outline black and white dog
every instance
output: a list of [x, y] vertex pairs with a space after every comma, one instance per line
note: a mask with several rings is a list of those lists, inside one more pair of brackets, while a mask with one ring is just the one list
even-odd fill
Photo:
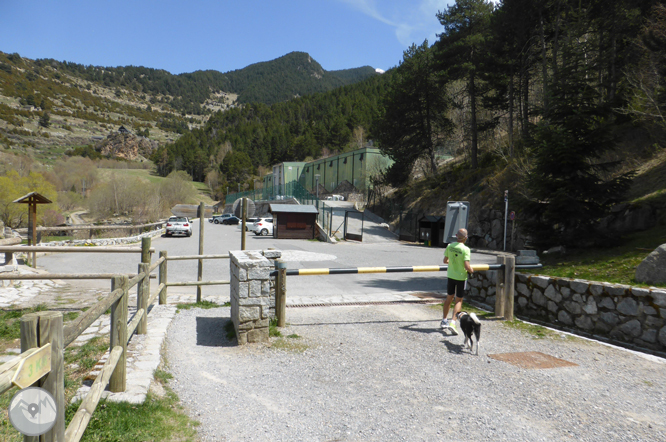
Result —
[[479, 343], [481, 328], [481, 324], [475, 313], [459, 312], [458, 319], [460, 328], [464, 334], [465, 338], [464, 344], [469, 348], [471, 353], [474, 346], [472, 335], [476, 338], [476, 350], [475, 354], [478, 355], [479, 349]]

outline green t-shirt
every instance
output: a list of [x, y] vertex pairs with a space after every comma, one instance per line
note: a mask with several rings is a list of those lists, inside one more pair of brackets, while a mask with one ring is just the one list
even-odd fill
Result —
[[449, 244], [445, 250], [444, 256], [449, 258], [447, 277], [459, 281], [464, 281], [468, 279], [468, 274], [465, 268], [464, 261], [470, 261], [470, 257], [471, 253], [469, 248], [462, 243], [455, 242], [450, 244]]

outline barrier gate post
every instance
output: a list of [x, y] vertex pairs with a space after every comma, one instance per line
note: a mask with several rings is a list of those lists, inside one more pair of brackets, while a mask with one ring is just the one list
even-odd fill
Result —
[[281, 260], [275, 260], [275, 267], [277, 270], [275, 291], [276, 295], [276, 305], [275, 309], [278, 327], [284, 327], [286, 322], [286, 279], [287, 263]]

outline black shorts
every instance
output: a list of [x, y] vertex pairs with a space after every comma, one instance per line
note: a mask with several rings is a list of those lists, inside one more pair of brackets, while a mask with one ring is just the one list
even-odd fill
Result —
[[454, 295], [458, 298], [463, 298], [465, 290], [467, 290], [467, 281], [461, 281], [448, 278], [447, 281], [447, 293], [449, 296]]

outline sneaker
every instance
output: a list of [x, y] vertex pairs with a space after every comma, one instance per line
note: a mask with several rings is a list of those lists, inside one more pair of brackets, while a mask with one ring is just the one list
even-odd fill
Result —
[[448, 323], [449, 330], [450, 329], [454, 335], [458, 335], [458, 333], [455, 322], [453, 321], [452, 321]]
[[449, 327], [449, 320], [447, 319], [443, 319], [440, 324], [440, 327], [443, 329]]

